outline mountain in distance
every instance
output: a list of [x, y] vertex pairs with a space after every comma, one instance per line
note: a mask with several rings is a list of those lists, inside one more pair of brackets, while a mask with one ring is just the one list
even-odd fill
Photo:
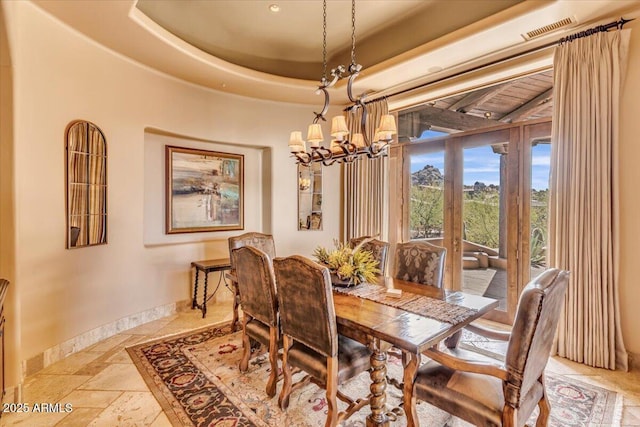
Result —
[[437, 167], [430, 165], [425, 165], [422, 169], [411, 174], [412, 185], [425, 186], [429, 186], [440, 187], [443, 182], [443, 175]]
[[[443, 181], [443, 176], [441, 172], [437, 167], [430, 165], [426, 165], [421, 169], [411, 174], [412, 186], [442, 187]], [[465, 184], [463, 187], [466, 191], [471, 191], [475, 193], [491, 192], [495, 192], [499, 191], [499, 186], [494, 184], [487, 184], [477, 181], [472, 185]]]

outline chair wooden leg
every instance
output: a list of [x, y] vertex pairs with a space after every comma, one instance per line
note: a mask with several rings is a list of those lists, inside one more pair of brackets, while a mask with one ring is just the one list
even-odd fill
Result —
[[278, 400], [279, 406], [282, 410], [286, 410], [289, 404], [289, 397], [291, 392], [292, 384], [292, 376], [291, 367], [288, 362], [288, 351], [292, 344], [292, 339], [288, 336], [284, 334], [283, 341], [283, 352], [282, 367], [284, 379], [282, 389]]
[[338, 423], [337, 391], [337, 383], [338, 364], [337, 357], [327, 358], [327, 372], [326, 395], [328, 410], [325, 427], [336, 427]]
[[238, 310], [239, 312], [240, 299], [238, 290], [238, 286], [236, 282], [233, 282], [232, 284], [234, 296], [233, 294], [233, 305], [232, 312], [233, 314], [231, 328], [231, 332], [235, 332], [237, 327], [237, 323], [239, 319]]
[[246, 326], [250, 319], [248, 315], [245, 314], [243, 317], [242, 334], [243, 351], [242, 356], [239, 366], [240, 372], [246, 372], [248, 369], [248, 365], [251, 354], [251, 345], [250, 340], [246, 332]]
[[517, 427], [517, 409], [513, 408], [512, 406], [506, 405], [505, 404], [503, 411], [503, 421], [502, 426], [505, 427]]
[[542, 397], [538, 403], [539, 410], [539, 414], [536, 423], [536, 427], [545, 427], [548, 425], [548, 421], [551, 409], [549, 402], [547, 398], [545, 382], [544, 377], [544, 373], [539, 380], [541, 382], [543, 389], [543, 393]]
[[271, 372], [267, 384], [266, 388], [266, 392], [269, 397], [275, 396], [276, 392], [276, 387], [278, 376], [278, 326], [273, 327], [273, 325], [270, 329], [269, 356], [270, 363], [271, 367]]

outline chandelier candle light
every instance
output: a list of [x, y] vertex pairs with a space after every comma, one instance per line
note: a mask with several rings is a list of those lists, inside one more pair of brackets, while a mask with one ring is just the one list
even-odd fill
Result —
[[[387, 155], [387, 147], [393, 140], [393, 135], [397, 134], [397, 129], [394, 116], [389, 114], [381, 116], [380, 124], [376, 129], [372, 142], [368, 138], [366, 130], [367, 118], [367, 111], [364, 100], [365, 95], [355, 98], [352, 93], [352, 85], [362, 68], [355, 60], [355, 0], [352, 0], [352, 38], [351, 61], [347, 74], [343, 64], [331, 70], [331, 81], [327, 80], [326, 75], [327, 62], [326, 57], [326, 0], [323, 0], [323, 72], [318, 91], [323, 93], [325, 98], [323, 108], [320, 113], [316, 113], [313, 122], [308, 129], [307, 138], [308, 150], [300, 130], [291, 132], [289, 143], [289, 148], [297, 163], [308, 165], [314, 162], [322, 162], [326, 167], [336, 162], [343, 163], [350, 163], [357, 159], [366, 156], [370, 158], [382, 157]], [[362, 108], [362, 116], [360, 124], [361, 132], [350, 135], [344, 114], [332, 118], [331, 134], [332, 138], [329, 149], [321, 145], [324, 139], [319, 121], [326, 121], [325, 115], [329, 107], [329, 94], [327, 89], [335, 85], [337, 81], [348, 76], [347, 94], [353, 105], [347, 108], [347, 112], [355, 113], [358, 109]]]

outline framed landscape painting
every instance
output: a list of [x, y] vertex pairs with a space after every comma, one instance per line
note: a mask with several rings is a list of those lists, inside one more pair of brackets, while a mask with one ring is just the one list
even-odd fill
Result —
[[171, 146], [166, 146], [166, 234], [231, 230], [243, 230], [243, 189], [243, 155]]

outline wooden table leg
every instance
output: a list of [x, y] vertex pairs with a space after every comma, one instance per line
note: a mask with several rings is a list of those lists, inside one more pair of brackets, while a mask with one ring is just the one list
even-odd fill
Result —
[[444, 342], [447, 348], [453, 349], [456, 348], [462, 336], [462, 330], [459, 330], [452, 335], [445, 339]]
[[372, 382], [370, 388], [372, 394], [370, 400], [371, 414], [366, 418], [366, 427], [386, 427], [390, 426], [390, 421], [387, 415], [386, 406], [386, 377], [387, 371], [386, 364], [387, 356], [385, 351], [380, 350], [380, 345], [379, 340], [374, 340], [371, 347], [373, 352], [370, 358], [371, 369], [370, 376]]
[[206, 317], [207, 308], [206, 306], [207, 302], [208, 284], [208, 271], [203, 274], [205, 274], [204, 289], [203, 297], [202, 312], [202, 318]]
[[193, 309], [197, 308], [198, 304], [197, 303], [197, 297], [198, 281], [199, 269], [197, 268], [195, 268], [195, 272], [194, 291], [192, 303], [192, 309]]
[[418, 419], [416, 409], [416, 399], [413, 393], [413, 386], [419, 367], [421, 358], [420, 354], [405, 353], [403, 356], [403, 363], [404, 367], [403, 376], [404, 387], [403, 394], [403, 405], [407, 420], [407, 427], [413, 427], [419, 425], [417, 421]]

